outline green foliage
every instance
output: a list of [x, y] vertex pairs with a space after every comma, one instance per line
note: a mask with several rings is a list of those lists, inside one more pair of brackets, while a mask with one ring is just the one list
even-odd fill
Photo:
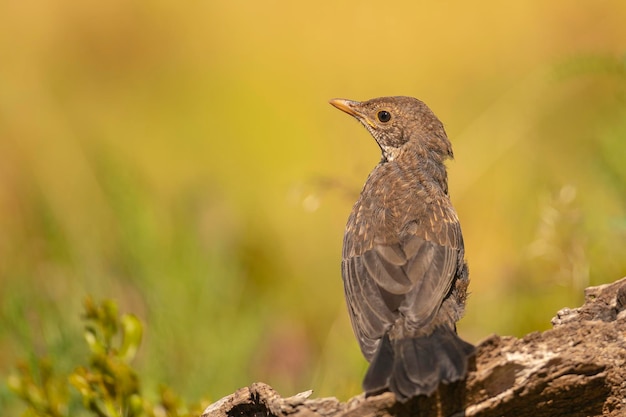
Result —
[[59, 377], [54, 371], [50, 359], [40, 358], [36, 362], [32, 367], [25, 363], [19, 364], [16, 372], [9, 377], [7, 382], [11, 390], [25, 402], [28, 408], [23, 415], [25, 417], [63, 417], [68, 415], [69, 388], [67, 378]]
[[[157, 404], [153, 404], [141, 393], [139, 376], [131, 364], [141, 344], [143, 329], [141, 322], [136, 316], [129, 314], [118, 315], [118, 306], [112, 301], [106, 300], [97, 305], [89, 296], [84, 302], [85, 339], [90, 351], [89, 363], [85, 366], [78, 366], [68, 377], [55, 373], [53, 360], [40, 358], [35, 361], [34, 365], [19, 364], [15, 373], [8, 377], [8, 386], [28, 406], [23, 417], [62, 417], [85, 414], [100, 417], [151, 417], [158, 416], [178, 417], [199, 415], [201, 411], [198, 407], [189, 409], [171, 389], [164, 386], [159, 389], [159, 400]], [[71, 398], [70, 385], [78, 392], [83, 404], [82, 410], [70, 406]]]

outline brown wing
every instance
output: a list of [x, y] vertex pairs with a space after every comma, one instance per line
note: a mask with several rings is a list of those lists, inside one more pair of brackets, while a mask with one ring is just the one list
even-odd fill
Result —
[[376, 245], [360, 254], [343, 260], [342, 267], [345, 289], [352, 325], [364, 356], [370, 361], [374, 355], [379, 341], [389, 327], [402, 316], [410, 331], [417, 333], [432, 321], [449, 291], [463, 257], [463, 243], [459, 224], [455, 214], [421, 225], [411, 222], [405, 226], [397, 243], [388, 245]]

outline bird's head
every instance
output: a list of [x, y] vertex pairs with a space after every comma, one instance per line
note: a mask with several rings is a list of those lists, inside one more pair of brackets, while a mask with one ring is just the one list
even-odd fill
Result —
[[334, 99], [329, 101], [331, 105], [353, 116], [365, 126], [372, 135], [382, 150], [384, 160], [392, 161], [400, 154], [403, 148], [409, 146], [441, 161], [453, 156], [451, 144], [440, 121], [428, 107], [421, 101], [411, 97], [397, 96], [395, 97], [381, 97], [362, 102], [343, 99]]

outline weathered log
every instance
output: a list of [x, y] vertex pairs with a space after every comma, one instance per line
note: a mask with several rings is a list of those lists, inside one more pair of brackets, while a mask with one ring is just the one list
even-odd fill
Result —
[[585, 289], [585, 305], [576, 309], [563, 308], [552, 320], [553, 328], [544, 332], [531, 333], [522, 338], [491, 336], [478, 345], [467, 381], [441, 386], [431, 397], [419, 396], [403, 404], [396, 401], [394, 395], [389, 392], [366, 398], [362, 393], [343, 404], [334, 398], [309, 399], [311, 390], [285, 399], [265, 383], [256, 383], [241, 389], [211, 405], [205, 411], [202, 417], [266, 416], [285, 417], [361, 417], [416, 416], [420, 417], [443, 416], [488, 417], [511, 416], [553, 417], [558, 416], [626, 416], [626, 277], [614, 283]]

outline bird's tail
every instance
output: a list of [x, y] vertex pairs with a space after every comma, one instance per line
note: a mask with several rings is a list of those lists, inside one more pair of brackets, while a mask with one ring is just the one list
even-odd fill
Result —
[[387, 333], [383, 338], [366, 374], [363, 385], [366, 394], [373, 394], [388, 390], [394, 392], [400, 401], [405, 401], [410, 398], [419, 395], [430, 395], [435, 391], [441, 382], [450, 383], [464, 379], [467, 373], [469, 358], [474, 351], [474, 346], [462, 340], [453, 329], [438, 326], [432, 334], [415, 338], [408, 338], [391, 341]]

